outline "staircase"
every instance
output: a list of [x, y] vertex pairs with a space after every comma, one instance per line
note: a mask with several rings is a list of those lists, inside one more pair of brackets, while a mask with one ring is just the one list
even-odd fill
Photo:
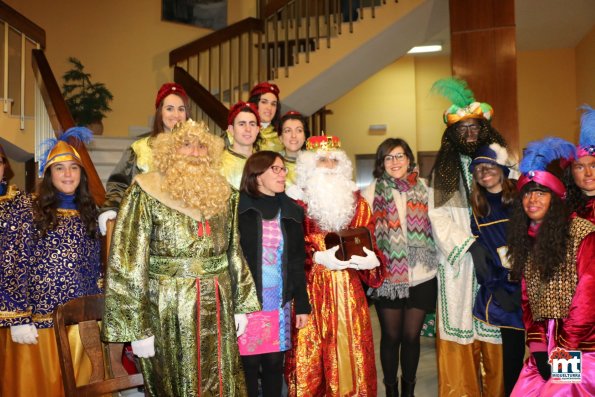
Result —
[[[35, 150], [35, 160], [39, 160], [39, 150], [41, 142], [52, 136], [59, 137], [65, 131], [74, 126], [74, 122], [65, 102], [43, 50], [45, 46], [45, 31], [40, 27], [0, 0], [0, 21], [3, 26], [2, 54], [3, 76], [2, 83], [4, 114], [0, 116], [0, 127], [3, 131], [1, 140], [6, 140], [10, 147], [16, 146], [32, 156]], [[89, 189], [97, 205], [101, 205], [105, 198], [105, 190], [84, 144], [76, 140], [72, 139], [67, 142], [76, 148], [80, 156], [88, 178]], [[31, 170], [27, 174], [25, 184], [29, 190], [34, 186], [36, 172]], [[15, 113], [18, 108], [18, 128], [15, 128]], [[32, 67], [27, 67], [27, 60]], [[12, 75], [19, 75], [18, 79]]]
[[88, 146], [89, 154], [103, 185], [105, 186], [109, 177], [113, 171], [116, 165], [120, 160], [124, 151], [138, 138], [136, 137], [109, 137], [95, 136], [93, 141]]
[[344, 22], [338, 0], [270, 0], [261, 5], [260, 19], [249, 18], [187, 44], [170, 52], [170, 65], [174, 67], [174, 80], [185, 87], [206, 121], [225, 130], [227, 109], [238, 100], [247, 100], [250, 88], [259, 81], [274, 79], [281, 89], [281, 100], [284, 110], [294, 109], [310, 116], [329, 103], [337, 99], [362, 82], [406, 53], [411, 47], [425, 42], [448, 27], [448, 2], [444, 0], [428, 0], [372, 1], [371, 6], [363, 7], [366, 1], [362, 0], [357, 20]]

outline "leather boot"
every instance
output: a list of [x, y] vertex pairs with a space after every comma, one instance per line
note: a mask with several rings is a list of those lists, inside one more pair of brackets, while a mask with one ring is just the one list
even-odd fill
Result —
[[386, 397], [399, 397], [398, 385], [398, 381], [392, 384], [388, 384], [383, 381], [386, 391]]
[[401, 381], [402, 385], [401, 390], [401, 397], [414, 397], [414, 387], [415, 389], [416, 380], [410, 381], [405, 380], [402, 376]]

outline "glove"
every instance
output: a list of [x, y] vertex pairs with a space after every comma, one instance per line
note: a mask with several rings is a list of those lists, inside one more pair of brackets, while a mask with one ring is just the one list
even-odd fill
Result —
[[305, 195], [303, 190], [297, 186], [296, 185], [292, 185], [288, 187], [287, 187], [285, 192], [287, 196], [294, 200], [303, 200]]
[[493, 259], [489, 251], [482, 245], [478, 241], [474, 241], [468, 250], [472, 256], [477, 279], [480, 284], [485, 284], [486, 280], [489, 280], [489, 276], [490, 274], [488, 262]]
[[494, 291], [494, 295], [498, 304], [507, 312], [513, 312], [520, 308], [520, 287], [511, 293], [508, 293], [504, 288], [500, 287]]
[[234, 314], [234, 316], [236, 331], [237, 337], [240, 337], [245, 331], [248, 323], [248, 319], [246, 314]]
[[16, 343], [23, 344], [37, 344], [38, 333], [37, 329], [34, 324], [26, 324], [22, 325], [15, 325], [10, 327], [12, 341]]
[[352, 255], [349, 261], [350, 267], [359, 270], [370, 270], [375, 268], [379, 266], [380, 262], [374, 252], [365, 247], [362, 248], [366, 254], [365, 258], [364, 256]]
[[109, 210], [102, 213], [98, 216], [98, 225], [100, 232], [102, 236], [105, 236], [107, 231], [107, 224], [108, 220], [115, 219], [117, 216], [117, 212], [113, 210]]
[[315, 262], [324, 266], [330, 270], [343, 270], [349, 267], [349, 261], [342, 261], [336, 258], [335, 253], [338, 251], [339, 247], [338, 245], [324, 251], [316, 251], [313, 257]]
[[131, 343], [132, 350], [134, 354], [140, 358], [149, 358], [155, 356], [154, 335], [149, 337], [141, 340], [133, 341]]
[[548, 362], [548, 356], [547, 352], [543, 351], [539, 351], [532, 353], [536, 366], [542, 378], [546, 381], [550, 379], [551, 375], [551, 368]]

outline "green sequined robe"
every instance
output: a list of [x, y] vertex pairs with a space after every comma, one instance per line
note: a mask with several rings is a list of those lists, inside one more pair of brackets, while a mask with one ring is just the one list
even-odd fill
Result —
[[239, 356], [233, 314], [260, 310], [253, 280], [240, 248], [237, 224], [237, 192], [232, 193], [227, 211], [206, 221], [195, 211], [184, 208], [161, 191], [161, 176], [157, 172], [139, 175], [123, 199], [113, 237], [108, 267], [106, 289], [106, 303], [102, 333], [104, 340], [121, 342], [139, 340], [154, 335], [156, 356], [141, 361], [147, 396], [246, 396], [244, 377]]

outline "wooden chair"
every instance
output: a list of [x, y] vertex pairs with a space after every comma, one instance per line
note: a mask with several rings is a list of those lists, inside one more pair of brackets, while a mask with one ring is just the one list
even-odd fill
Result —
[[[74, 299], [58, 307], [53, 314], [54, 326], [65, 392], [67, 397], [97, 396], [144, 385], [142, 374], [128, 375], [121, 363], [123, 347], [123, 343], [103, 343], [100, 339], [100, 326], [98, 322], [102, 319], [104, 308], [104, 295], [92, 295]], [[66, 326], [78, 324], [83, 347], [91, 362], [92, 368], [92, 373], [88, 384], [77, 387], [74, 372], [70, 346]], [[106, 378], [106, 367], [112, 371]]]

